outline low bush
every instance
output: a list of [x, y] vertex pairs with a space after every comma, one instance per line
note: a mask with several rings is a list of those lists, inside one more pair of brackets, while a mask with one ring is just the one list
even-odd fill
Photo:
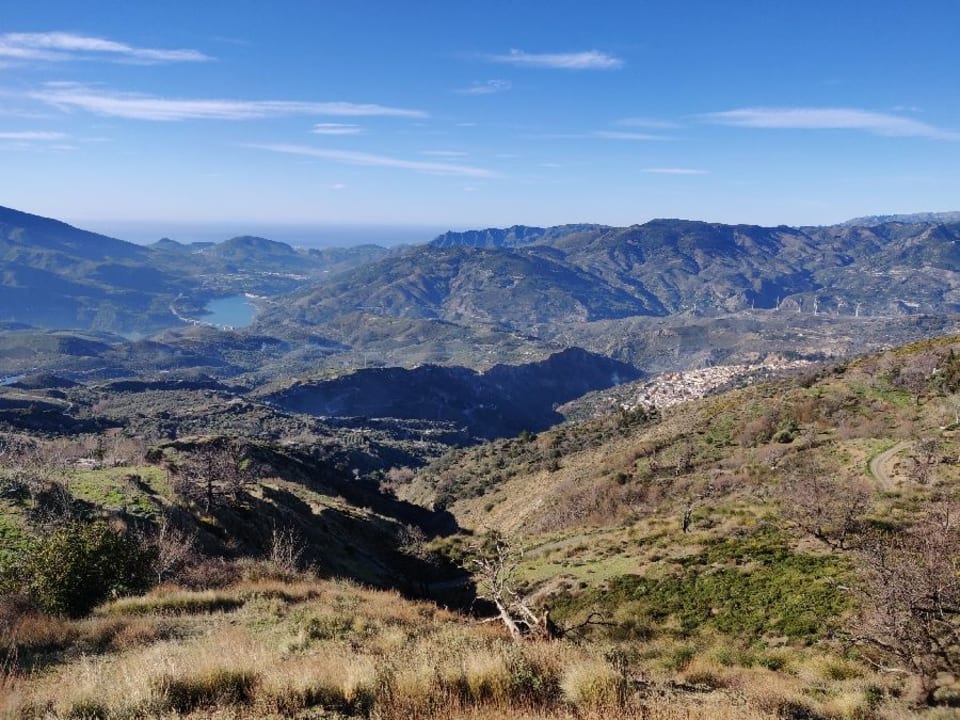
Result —
[[109, 597], [141, 592], [150, 586], [153, 578], [153, 552], [133, 536], [116, 530], [104, 521], [89, 523], [74, 521], [39, 539], [30, 549], [16, 569], [21, 588], [35, 600], [42, 609], [50, 613], [78, 617], [88, 613], [98, 604]]

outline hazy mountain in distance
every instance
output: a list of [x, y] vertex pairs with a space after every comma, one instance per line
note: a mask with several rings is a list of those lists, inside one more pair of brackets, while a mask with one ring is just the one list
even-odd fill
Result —
[[606, 230], [607, 226], [592, 224], [569, 224], [547, 228], [519, 225], [503, 229], [491, 228], [459, 232], [449, 231], [435, 238], [430, 244], [435, 247], [515, 248], [535, 244], [547, 244], [558, 239]]
[[908, 224], [925, 223], [960, 223], [960, 211], [950, 211], [948, 212], [927, 212], [907, 214], [877, 215], [859, 217], [843, 222], [842, 226], [873, 226], [888, 223], [904, 223]]

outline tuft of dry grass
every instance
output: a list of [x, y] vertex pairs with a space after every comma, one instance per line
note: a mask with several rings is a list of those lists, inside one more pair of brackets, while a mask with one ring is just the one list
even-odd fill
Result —
[[151, 685], [155, 695], [155, 709], [162, 711], [174, 711], [180, 713], [187, 713], [201, 707], [232, 706], [250, 704], [260, 683], [260, 675], [248, 669], [243, 669], [224, 667], [212, 667], [189, 673], [162, 675], [153, 679]]
[[230, 611], [241, 607], [246, 601], [235, 591], [217, 590], [191, 591], [168, 587], [164, 587], [144, 595], [127, 597], [113, 602], [101, 610], [105, 613], [115, 615], [178, 614], [194, 614]]
[[561, 683], [565, 700], [578, 708], [594, 711], [619, 708], [624, 705], [626, 694], [626, 681], [621, 672], [610, 663], [602, 659], [585, 659], [571, 664], [564, 671]]

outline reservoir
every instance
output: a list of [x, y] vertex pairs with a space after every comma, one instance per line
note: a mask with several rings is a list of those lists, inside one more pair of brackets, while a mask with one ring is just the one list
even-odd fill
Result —
[[222, 328], [242, 328], [251, 324], [257, 311], [250, 298], [243, 295], [237, 295], [210, 301], [205, 307], [206, 312], [203, 316], [202, 322]]

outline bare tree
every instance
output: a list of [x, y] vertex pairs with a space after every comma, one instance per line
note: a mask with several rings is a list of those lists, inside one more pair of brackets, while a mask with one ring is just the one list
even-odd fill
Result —
[[68, 465], [63, 445], [11, 434], [0, 437], [0, 478], [4, 492], [14, 494], [24, 494], [30, 499], [30, 515], [36, 525], [43, 527], [59, 524], [73, 516], [74, 500], [65, 483]]
[[953, 416], [953, 425], [960, 426], [960, 393], [953, 392], [946, 396], [946, 407]]
[[849, 536], [859, 528], [863, 517], [870, 504], [871, 494], [863, 480], [842, 480], [825, 471], [808, 453], [803, 453], [786, 472], [780, 491], [781, 511], [784, 517], [805, 533], [814, 537], [834, 549], [845, 549]]
[[246, 488], [256, 480], [256, 470], [243, 443], [235, 439], [220, 438], [206, 442], [199, 446], [177, 466], [171, 466], [171, 470], [179, 475], [181, 482], [181, 491], [193, 499], [203, 501], [204, 512], [210, 512], [214, 506], [218, 497], [230, 496], [234, 503], [239, 503]]
[[925, 355], [920, 355], [912, 358], [910, 363], [891, 372], [891, 380], [894, 385], [912, 394], [917, 406], [921, 405], [923, 398], [932, 388], [936, 366], [936, 359]]
[[523, 551], [516, 547], [497, 531], [491, 531], [475, 546], [467, 564], [475, 579], [478, 597], [492, 602], [498, 612], [498, 617], [515, 640], [531, 634], [542, 637], [557, 637], [560, 631], [550, 618], [548, 612], [541, 617], [536, 615], [526, 603], [516, 588], [516, 574], [523, 557]]
[[863, 546], [861, 553], [866, 569], [866, 580], [862, 592], [863, 609], [856, 638], [873, 650], [876, 663], [892, 662], [917, 675], [926, 701], [933, 701], [937, 672], [960, 674], [960, 575], [956, 569], [960, 554], [960, 504], [940, 498], [927, 513], [912, 526], [902, 531], [877, 532]]
[[272, 528], [268, 556], [269, 561], [282, 571], [289, 574], [294, 574], [301, 569], [303, 555], [305, 551], [305, 544], [301, 535], [294, 529], [288, 526], [279, 527], [275, 523]]
[[913, 468], [913, 475], [916, 481], [921, 484], [927, 484], [935, 479], [936, 468], [942, 459], [942, 442], [938, 437], [928, 436], [916, 441], [913, 446], [914, 451], [912, 456]]
[[433, 564], [437, 561], [437, 555], [428, 547], [429, 539], [424, 531], [418, 526], [412, 524], [408, 524], [401, 527], [398, 533], [398, 549], [404, 554], [421, 561]]
[[196, 555], [197, 530], [188, 531], [178, 526], [173, 520], [168, 513], [162, 513], [159, 519], [155, 533], [148, 541], [155, 551], [155, 562], [154, 566], [158, 584], [170, 578], [185, 567]]

